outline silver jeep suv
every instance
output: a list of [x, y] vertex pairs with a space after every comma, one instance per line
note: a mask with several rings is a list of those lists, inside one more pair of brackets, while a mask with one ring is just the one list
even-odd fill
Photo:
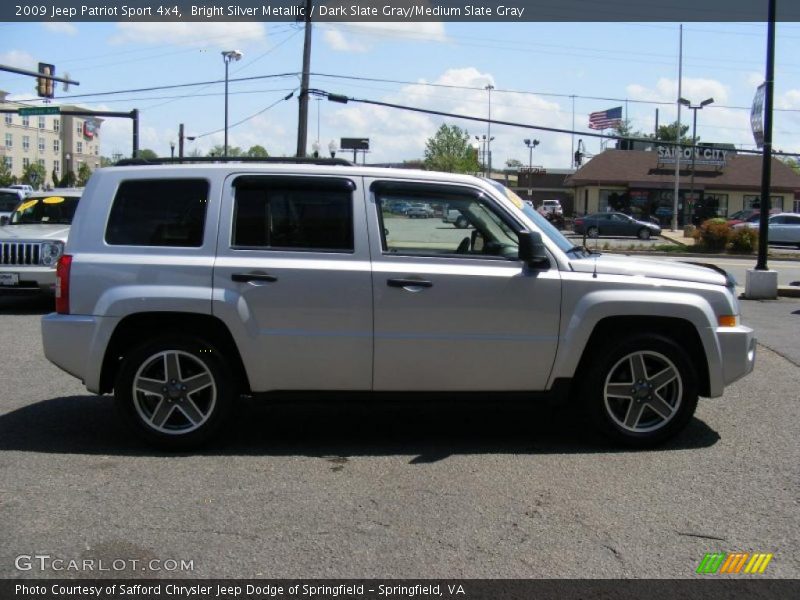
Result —
[[[121, 411], [148, 441], [171, 448], [186, 448], [206, 441], [222, 427], [238, 396], [285, 390], [401, 392], [525, 392], [532, 401], [560, 397], [580, 403], [600, 430], [624, 443], [641, 446], [658, 444], [681, 430], [691, 419], [699, 396], [720, 397], [725, 387], [754, 369], [755, 341], [752, 330], [741, 324], [732, 279], [712, 267], [593, 254], [572, 244], [535, 211], [502, 185], [470, 176], [325, 164], [242, 163], [120, 166], [95, 171], [78, 209], [64, 256], [59, 259], [55, 313], [42, 318], [46, 357], [97, 393], [113, 392]], [[423, 203], [435, 210], [457, 210], [469, 220], [469, 229], [442, 227], [438, 219], [409, 219], [390, 210], [399, 202]]]

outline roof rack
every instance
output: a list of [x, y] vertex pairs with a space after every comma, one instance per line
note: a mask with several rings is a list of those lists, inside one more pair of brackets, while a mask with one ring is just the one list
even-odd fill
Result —
[[346, 159], [334, 158], [292, 157], [274, 157], [208, 156], [206, 157], [158, 157], [150, 159], [138, 158], [128, 158], [117, 161], [114, 166], [139, 166], [173, 164], [202, 163], [229, 163], [233, 162], [250, 163], [272, 163], [328, 165], [350, 166], [354, 164]]

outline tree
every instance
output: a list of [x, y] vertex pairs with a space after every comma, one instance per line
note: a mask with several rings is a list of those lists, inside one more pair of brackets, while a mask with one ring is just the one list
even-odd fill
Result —
[[621, 121], [615, 128], [616, 135], [620, 137], [642, 139], [652, 139], [654, 134], [646, 134], [638, 130], [633, 130], [630, 120], [626, 119]]
[[92, 172], [87, 163], [82, 162], [79, 167], [77, 177], [77, 183], [79, 187], [84, 187], [88, 181], [91, 176]]
[[510, 169], [519, 169], [524, 166], [523, 165], [523, 164], [520, 160], [513, 158], [506, 160], [506, 166]]
[[[232, 157], [239, 157], [245, 155], [244, 151], [238, 147], [228, 145], [228, 151], [227, 156]], [[208, 156], [224, 156], [224, 145], [217, 144], [209, 152]]]
[[[659, 125], [657, 139], [659, 140], [676, 142], [678, 137], [677, 134], [677, 121], [667, 125]], [[680, 143], [691, 145], [692, 143], [692, 137], [686, 135], [691, 126], [682, 124], [680, 132]], [[698, 136], [697, 140], [699, 141], [700, 137]]]
[[22, 180], [24, 184], [30, 185], [35, 189], [44, 184], [46, 177], [46, 171], [43, 165], [36, 163], [30, 163], [24, 168]]
[[792, 169], [796, 174], [800, 175], [800, 160], [791, 158], [793, 157], [780, 157], [779, 159]]
[[54, 167], [52, 172], [51, 173], [52, 186], [55, 187], [60, 187], [60, 179]]
[[253, 145], [246, 151], [245, 155], [248, 157], [253, 157], [266, 158], [270, 156], [267, 151], [263, 146], [259, 145]]
[[7, 162], [3, 159], [4, 160], [0, 160], [0, 187], [6, 187], [13, 184], [15, 179]]
[[100, 161], [100, 167], [107, 167], [112, 166], [114, 165], [116, 161], [115, 161], [111, 158], [105, 156], [101, 156]]
[[480, 170], [476, 151], [469, 145], [469, 133], [455, 125], [451, 126], [443, 124], [434, 136], [426, 140], [425, 159], [425, 165], [427, 169], [449, 172], [463, 173], [476, 172]]
[[153, 150], [149, 149], [140, 149], [137, 154], [137, 158], [148, 160], [153, 160], [158, 158], [158, 156]]
[[76, 183], [76, 176], [74, 172], [70, 170], [71, 171], [66, 171], [59, 184], [59, 187], [74, 187]]

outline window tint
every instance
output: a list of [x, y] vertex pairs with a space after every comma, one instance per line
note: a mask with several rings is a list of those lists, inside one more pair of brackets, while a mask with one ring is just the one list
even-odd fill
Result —
[[19, 196], [15, 193], [7, 192], [0, 192], [0, 211], [12, 212], [20, 200]]
[[[408, 185], [381, 182], [372, 187], [381, 215], [383, 235], [383, 251], [389, 254], [475, 258], [504, 258], [513, 259], [518, 256], [518, 236], [513, 227], [495, 211], [489, 200], [477, 191], [412, 184]], [[407, 202], [412, 208], [404, 213], [397, 213], [393, 208], [402, 202]], [[414, 209], [417, 205], [425, 208]]]
[[202, 244], [209, 188], [208, 181], [199, 179], [177, 179], [173, 180], [134, 180], [122, 182], [117, 192], [111, 211], [106, 232], [106, 243], [114, 245], [200, 247]]
[[235, 183], [235, 205], [232, 246], [240, 248], [254, 248], [352, 252], [354, 248], [352, 191], [354, 187], [351, 181], [329, 179], [270, 177], [241, 177]]

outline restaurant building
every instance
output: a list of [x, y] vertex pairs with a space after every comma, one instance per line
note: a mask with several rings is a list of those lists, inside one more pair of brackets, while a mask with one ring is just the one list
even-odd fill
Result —
[[[674, 150], [656, 146], [652, 151], [636, 150], [607, 150], [595, 156], [572, 175], [566, 178], [565, 185], [574, 190], [576, 214], [611, 211], [618, 211], [640, 218], [656, 217], [663, 226], [671, 224], [675, 182], [675, 163]], [[761, 155], [739, 154], [732, 147], [700, 147], [695, 159], [694, 179], [691, 170], [692, 158], [690, 148], [681, 150], [678, 207], [678, 225], [697, 224], [712, 217], [727, 217], [740, 210], [759, 207], [762, 169]], [[771, 193], [772, 207], [787, 212], [800, 212], [800, 176], [780, 160], [773, 158], [771, 172]]]

